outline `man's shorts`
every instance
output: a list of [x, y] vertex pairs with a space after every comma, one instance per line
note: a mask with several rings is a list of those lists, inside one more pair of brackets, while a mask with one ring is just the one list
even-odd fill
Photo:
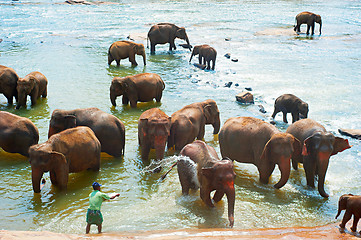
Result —
[[102, 224], [103, 220], [102, 214], [101, 214], [100, 210], [92, 210], [88, 209], [87, 212], [86, 218], [86, 222], [89, 224], [94, 224], [98, 225]]

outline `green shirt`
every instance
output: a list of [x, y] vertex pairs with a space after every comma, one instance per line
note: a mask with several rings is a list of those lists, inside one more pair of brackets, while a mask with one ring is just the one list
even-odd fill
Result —
[[103, 193], [98, 190], [94, 190], [89, 196], [89, 209], [92, 210], [100, 210], [101, 206], [103, 201], [107, 200], [111, 199], [110, 198], [107, 194]]

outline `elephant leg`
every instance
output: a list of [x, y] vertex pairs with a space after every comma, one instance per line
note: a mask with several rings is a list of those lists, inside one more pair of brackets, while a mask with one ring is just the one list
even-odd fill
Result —
[[299, 113], [297, 112], [293, 112], [292, 115], [292, 121], [293, 123], [299, 120]]
[[298, 161], [293, 159], [292, 157], [292, 167], [296, 170], [298, 170]]
[[122, 101], [123, 106], [124, 105], [128, 105], [129, 101], [128, 97], [124, 95], [123, 94]]
[[313, 22], [311, 26], [311, 32], [312, 30], [311, 35], [315, 35], [314, 34], [315, 23]]
[[352, 231], [355, 232], [357, 231], [357, 225], [360, 218], [359, 216], [354, 215], [353, 224], [351, 228]]
[[210, 193], [203, 188], [201, 186], [200, 192], [200, 196], [204, 203], [210, 207], [214, 207], [214, 203], [213, 205], [211, 198], [210, 197]]
[[47, 96], [47, 88], [43, 91], [42, 96], [42, 98], [46, 98]]
[[213, 60], [212, 63], [212, 70], [216, 69], [215, 68], [215, 60]]
[[50, 171], [50, 179], [53, 185], [57, 186], [58, 184], [56, 177], [56, 173], [54, 171]]
[[114, 60], [111, 55], [108, 54], [108, 65], [112, 65], [111, 64]]
[[345, 228], [346, 223], [350, 220], [352, 216], [352, 212], [350, 210], [346, 210], [346, 211], [342, 220], [341, 224], [339, 225], [341, 228]]
[[31, 103], [32, 105], [36, 105], [37, 101], [37, 94], [32, 94], [31, 97]]
[[314, 182], [315, 170], [315, 164], [311, 163], [313, 162], [309, 160], [311, 159], [307, 159], [303, 161], [304, 168], [306, 176], [307, 184], [309, 186], [312, 188], [315, 188]]
[[260, 176], [260, 182], [264, 184], [268, 184], [269, 180], [270, 177], [275, 167], [274, 163], [273, 166], [269, 166], [269, 165], [258, 167], [258, 169]]
[[156, 44], [152, 43], [151, 44], [151, 54], [154, 55], [155, 53], [155, 48]]
[[198, 140], [202, 140], [204, 138], [205, 132], [205, 125], [204, 125], [200, 127], [199, 132], [197, 138]]
[[210, 70], [210, 61], [207, 61], [207, 70]]
[[137, 101], [135, 100], [131, 100], [130, 98], [129, 102], [130, 100], [130, 104], [131, 108], [136, 108], [137, 106]]
[[308, 24], [307, 23], [307, 28], [306, 35], [309, 35], [309, 31], [311, 26]]
[[118, 67], [120, 66], [120, 59], [116, 60], [115, 60]]
[[199, 54], [199, 59], [198, 57], [199, 61], [200, 66], [202, 63], [202, 56], [203, 55]]
[[282, 111], [283, 115], [283, 121], [284, 123], [288, 123], [287, 118], [287, 112], [286, 111]]
[[215, 192], [213, 199], [215, 203], [216, 201], [216, 203], [220, 201], [223, 197], [224, 196], [224, 192], [222, 191], [217, 190], [216, 193]]
[[129, 56], [129, 61], [131, 62], [132, 66], [137, 66], [138, 65], [135, 59], [135, 55], [131, 55], [133, 56]]
[[13, 96], [9, 94], [4, 94], [8, 101], [8, 105], [12, 105], [13, 103]]
[[156, 102], [160, 102], [162, 97], [162, 91], [160, 91], [160, 93], [155, 97], [156, 101]]
[[170, 40], [169, 51], [172, 51], [174, 42], [172, 44], [172, 40], [171, 42]]
[[149, 143], [148, 144], [143, 142], [143, 144], [141, 146], [141, 157], [143, 161], [149, 160], [148, 159], [150, 150]]

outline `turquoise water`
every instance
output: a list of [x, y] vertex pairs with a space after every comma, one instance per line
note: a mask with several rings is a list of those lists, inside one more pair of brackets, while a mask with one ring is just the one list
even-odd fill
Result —
[[[57, 1], [36, 0], [15, 2], [0, 0], [0, 64], [14, 68], [21, 77], [35, 70], [42, 72], [48, 79], [48, 97], [34, 107], [18, 110], [6, 106], [6, 99], [0, 94], [0, 109], [30, 118], [40, 130], [40, 142], [46, 141], [49, 121], [52, 110], [97, 107], [120, 118], [126, 126], [126, 146], [124, 160], [103, 154], [100, 173], [87, 172], [71, 174], [67, 193], [61, 193], [51, 187], [49, 175], [45, 174], [47, 182], [40, 195], [33, 193], [31, 183], [31, 169], [26, 158], [0, 150], [0, 194], [1, 228], [9, 230], [46, 230], [69, 233], [83, 233], [85, 229], [85, 215], [92, 181], [98, 181], [104, 185], [102, 190], [107, 193], [119, 192], [121, 196], [115, 200], [103, 204], [104, 225], [103, 230], [108, 232], [217, 227], [224, 228], [228, 225], [226, 199], [210, 210], [201, 201], [197, 192], [188, 197], [182, 197], [177, 173], [174, 169], [163, 182], [157, 181], [161, 174], [148, 173], [149, 162], [142, 162], [139, 153], [137, 135], [137, 121], [142, 112], [153, 107], [158, 107], [169, 115], [188, 104], [210, 98], [216, 101], [221, 113], [221, 123], [234, 116], [253, 116], [269, 121], [275, 98], [284, 93], [293, 93], [310, 104], [309, 117], [318, 121], [338, 137], [337, 128], [361, 128], [360, 88], [361, 82], [361, 1], [294, 1], [290, 0], [254, 1], [227, 0], [223, 1], [113, 1], [117, 4], [93, 6], [74, 6], [57, 4]], [[332, 157], [327, 174], [325, 188], [330, 195], [329, 199], [322, 198], [317, 191], [307, 189], [304, 170], [292, 171], [288, 183], [279, 190], [259, 183], [256, 166], [236, 163], [236, 183], [235, 229], [299, 226], [316, 226], [334, 222], [339, 195], [346, 193], [360, 194], [361, 148], [359, 140], [349, 139], [352, 148]], [[185, 27], [192, 45], [208, 44], [216, 48], [218, 55], [215, 71], [203, 71], [188, 63], [190, 52], [180, 47], [172, 53], [168, 53], [168, 45], [156, 45], [156, 55], [151, 56], [147, 48], [147, 67], [143, 66], [141, 57], [137, 56], [138, 67], [132, 69], [128, 60], [122, 60], [120, 68], [107, 65], [107, 51], [112, 42], [131, 36], [146, 45], [145, 36], [151, 26], [159, 22], [171, 22]], [[109, 87], [113, 77], [135, 74], [143, 72], [159, 73], [166, 85], [161, 103], [141, 103], [136, 110], [121, 106], [120, 98], [115, 109], [109, 99]], [[293, 33], [294, 16], [305, 10], [320, 14], [323, 19], [322, 35], [311, 37]], [[235, 102], [235, 95], [246, 88], [251, 86], [256, 105], [242, 106]], [[217, 136], [212, 135], [212, 127], [207, 126], [205, 141], [219, 150]], [[165, 169], [177, 160], [173, 152], [168, 152], [163, 163]], [[276, 117], [277, 127], [284, 132], [288, 125], [282, 122], [282, 117], [280, 113]], [[280, 175], [276, 169], [271, 180], [273, 184], [277, 182]], [[233, 62], [224, 57], [227, 52], [240, 61]], [[263, 114], [258, 111], [258, 104], [262, 104], [267, 112]], [[230, 88], [223, 87], [227, 82], [234, 82]], [[176, 39], [176, 45], [185, 42]]]

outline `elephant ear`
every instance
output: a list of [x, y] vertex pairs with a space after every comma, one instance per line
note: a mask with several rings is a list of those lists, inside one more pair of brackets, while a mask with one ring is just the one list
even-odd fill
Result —
[[266, 144], [263, 150], [261, 157], [261, 161], [264, 163], [268, 161], [270, 153], [271, 148], [270, 145], [270, 141], [272, 140], [269, 140]]
[[214, 176], [214, 168], [212, 167], [203, 167], [201, 170], [201, 174], [207, 178], [213, 178]]
[[73, 115], [66, 115], [64, 118], [64, 125], [65, 129], [73, 128], [76, 127], [76, 117]]
[[29, 79], [30, 87], [32, 90], [35, 86], [36, 82], [36, 78], [34, 76], [30, 75], [29, 74]]
[[212, 113], [212, 106], [210, 104], [206, 104], [208, 105], [205, 105], [203, 109], [204, 115], [206, 119], [207, 122], [210, 122], [211, 121]]
[[352, 147], [349, 144], [348, 140], [343, 138], [337, 137], [335, 137], [335, 141], [333, 147], [333, 153], [332, 151], [331, 156], [350, 148]]
[[66, 158], [62, 153], [54, 151], [53, 151], [50, 153], [53, 164], [52, 172], [53, 170], [55, 173], [57, 183], [59, 188], [65, 189], [68, 181], [69, 167]]
[[146, 118], [143, 118], [139, 119], [139, 125], [141, 125], [141, 130], [144, 137], [148, 136], [147, 135], [147, 132], [145, 127], [144, 126], [148, 123], [148, 119]]
[[125, 93], [128, 89], [129, 87], [129, 84], [126, 82], [124, 80], [121, 84], [121, 87]]

